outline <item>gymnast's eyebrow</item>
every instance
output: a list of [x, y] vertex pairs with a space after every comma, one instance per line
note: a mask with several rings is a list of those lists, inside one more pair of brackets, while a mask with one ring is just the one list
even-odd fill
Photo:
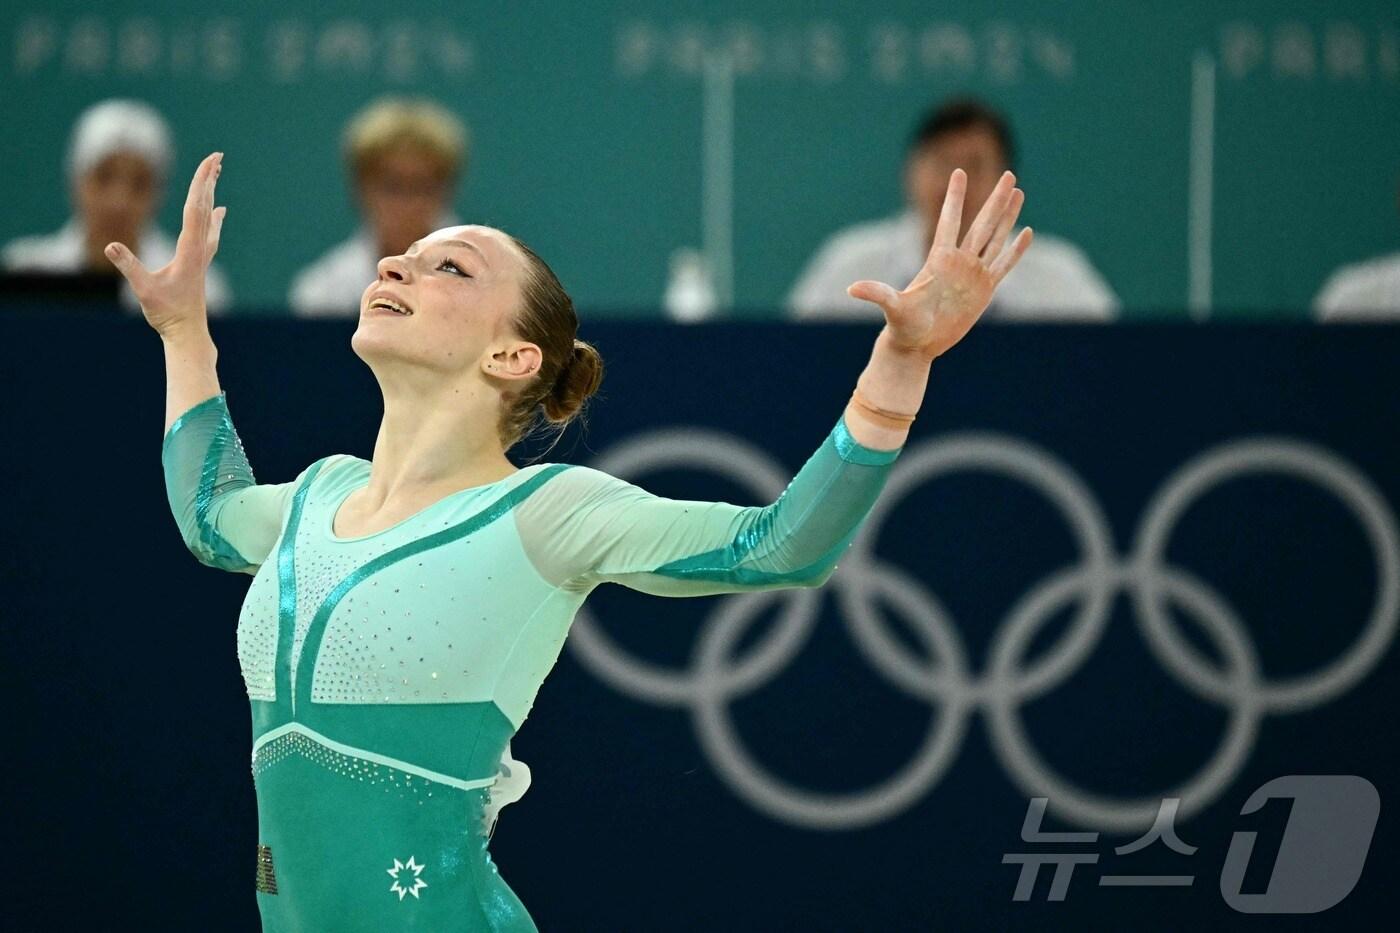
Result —
[[[438, 241], [439, 245], [454, 246], [458, 246], [474, 250], [480, 257], [483, 263], [489, 267], [489, 263], [486, 259], [484, 252], [476, 245], [467, 241], [454, 239], [448, 240]], [[415, 242], [410, 248], [408, 252], [412, 252], [420, 248], [420, 242]]]

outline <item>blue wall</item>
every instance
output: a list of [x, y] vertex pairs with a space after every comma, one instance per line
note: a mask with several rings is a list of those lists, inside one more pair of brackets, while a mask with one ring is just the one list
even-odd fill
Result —
[[[1316, 929], [1364, 929], [1392, 899], [1400, 776], [1392, 726], [1398, 674], [1394, 605], [1367, 622], [1393, 563], [1400, 474], [1399, 328], [1239, 326], [1110, 328], [982, 327], [935, 367], [925, 407], [867, 532], [808, 604], [765, 598], [723, 657], [746, 656], [770, 636], [779, 608], [813, 612], [810, 631], [753, 685], [720, 706], [733, 732], [715, 731], [698, 704], [656, 706], [617, 679], [630, 656], [685, 674], [713, 648], [734, 597], [668, 601], [609, 586], [595, 592], [512, 749], [534, 772], [532, 790], [504, 813], [492, 846], [499, 869], [545, 930], [1217, 929], [1241, 918], [1223, 903], [1218, 880], [1233, 831], [1261, 834], [1248, 884], [1265, 887], [1287, 809], [1240, 817], [1241, 804], [1265, 781], [1287, 774], [1357, 774], [1379, 789], [1382, 815], [1363, 876], [1349, 897], [1319, 917], [1280, 919]], [[13, 929], [255, 929], [253, 796], [248, 710], [234, 652], [234, 626], [248, 578], [203, 568], [183, 548], [164, 498], [159, 459], [164, 389], [159, 341], [131, 319], [15, 313], [4, 322], [0, 366], [6, 377], [0, 486], [8, 492], [3, 631], [12, 873], [6, 916]], [[584, 328], [610, 366], [586, 436], [569, 435], [548, 458], [603, 465], [659, 428], [691, 428], [706, 449], [746, 450], [790, 476], [830, 428], [869, 352], [870, 327], [596, 325]], [[260, 481], [281, 482], [330, 451], [370, 456], [380, 407], [374, 380], [348, 349], [349, 326], [285, 321], [216, 321], [222, 385]], [[1165, 590], [1183, 670], [1158, 657], [1131, 587], [1111, 595], [1100, 634], [1064, 657], [1085, 601], [1028, 605], [1090, 566], [1054, 496], [1065, 496], [1101, 557], [1097, 581], [1149, 577]], [[1099, 852], [1099, 865], [1079, 867], [1064, 902], [1012, 902], [1016, 873], [1003, 854], [1066, 848]], [[1198, 851], [1188, 858], [1161, 846], [1117, 857], [1146, 807], [1211, 765], [1222, 767], [1217, 785], [1185, 794], [1178, 834]], [[746, 473], [670, 468], [630, 478], [663, 495], [763, 503]], [[1243, 470], [1186, 496], [1156, 561], [1139, 563], [1151, 512], [1221, 450]], [[1018, 669], [1065, 662], [1045, 688], [998, 706], [995, 686], [1029, 688], [1014, 668], [998, 680], [996, 659], [1015, 644], [1016, 617], [1032, 623]], [[1050, 829], [1104, 831], [1094, 846], [1029, 846], [1018, 838], [1029, 796], [1050, 796]], [[1098, 888], [1098, 876], [1111, 873], [1194, 874], [1186, 888]], [[925, 755], [928, 736], [949, 743], [901, 797], [883, 786]], [[864, 795], [874, 812], [800, 807], [805, 794]], [[611, 665], [582, 649], [579, 625], [612, 638]], [[995, 729], [998, 708], [1021, 717], [1025, 743]], [[1325, 671], [1351, 657], [1359, 666], [1328, 687]]]

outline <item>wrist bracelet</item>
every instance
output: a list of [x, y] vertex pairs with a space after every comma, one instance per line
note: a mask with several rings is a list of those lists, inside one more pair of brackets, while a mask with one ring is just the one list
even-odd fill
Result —
[[891, 411], [873, 405], [864, 398], [857, 389], [852, 393], [851, 402], [858, 408], [871, 420], [882, 426], [897, 430], [907, 429], [915, 419], [915, 415]]

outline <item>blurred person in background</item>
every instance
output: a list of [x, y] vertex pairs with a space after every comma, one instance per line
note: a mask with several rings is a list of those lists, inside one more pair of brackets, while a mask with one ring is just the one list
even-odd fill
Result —
[[[174, 156], [171, 128], [153, 107], [137, 100], [111, 99], [94, 104], [80, 115], [71, 134], [67, 156], [67, 170], [73, 214], [64, 226], [52, 234], [22, 237], [9, 242], [0, 253], [0, 267], [7, 272], [26, 273], [115, 275], [115, 270], [102, 251], [112, 241], [136, 244], [137, 256], [147, 267], [160, 268], [175, 256], [176, 242], [155, 223]], [[211, 314], [227, 310], [232, 296], [221, 270], [211, 266], [208, 281], [207, 304]], [[121, 283], [120, 302], [134, 314], [140, 307], [128, 283]]]
[[[1348, 321], [1400, 321], [1400, 250], [1362, 262], [1346, 265], [1335, 271], [1315, 298], [1313, 311], [1319, 320], [1325, 322]], [[1400, 209], [1400, 189], [1397, 189], [1397, 208]]]
[[[973, 211], [987, 199], [1003, 173], [1011, 168], [1015, 153], [1011, 131], [1004, 116], [972, 97], [948, 100], [927, 113], [911, 136], [902, 176], [908, 206], [898, 215], [845, 228], [828, 238], [812, 257], [786, 299], [790, 315], [797, 320], [863, 320], [878, 316], [878, 309], [847, 294], [847, 285], [856, 278], [908, 281], [925, 261], [944, 201], [951, 172], [959, 167], [969, 175], [963, 225], [971, 224]], [[1037, 231], [1032, 246], [997, 291], [985, 315], [991, 320], [1113, 320], [1120, 309], [1116, 295], [1080, 249], [1066, 241]]]
[[461, 223], [451, 209], [458, 179], [465, 173], [468, 148], [466, 127], [448, 110], [426, 100], [382, 98], [354, 116], [345, 133], [344, 152], [362, 222], [356, 233], [297, 274], [290, 289], [289, 304], [296, 315], [358, 317], [364, 288], [377, 277], [380, 258], [405, 253], [409, 246], [432, 231]]

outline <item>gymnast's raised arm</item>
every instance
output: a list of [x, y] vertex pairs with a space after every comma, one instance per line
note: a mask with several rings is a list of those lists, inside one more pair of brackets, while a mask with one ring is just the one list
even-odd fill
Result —
[[216, 372], [217, 352], [209, 331], [205, 298], [205, 275], [218, 246], [225, 207], [214, 207], [215, 188], [223, 153], [213, 153], [202, 161], [192, 180], [183, 211], [183, 223], [172, 262], [157, 270], [148, 270], [124, 243], [110, 243], [104, 252], [133, 287], [145, 318], [163, 340], [167, 377], [165, 430], [161, 453], [169, 503], [186, 544], [201, 562], [221, 569], [251, 573], [263, 562], [280, 532], [281, 521], [295, 483], [257, 486], [229, 417]]
[[104, 252], [131, 285], [140, 303], [143, 316], [162, 338], [167, 368], [166, 430], [194, 404], [219, 394], [220, 388], [215, 369], [216, 351], [209, 333], [205, 296], [205, 275], [216, 252], [226, 208], [213, 206], [215, 188], [223, 153], [213, 153], [202, 161], [192, 179], [183, 211], [183, 222], [172, 261], [159, 270], [149, 271], [124, 243], [109, 243]]
[[997, 285], [1023, 254], [1033, 235], [1027, 228], [1011, 243], [1006, 242], [1025, 198], [1009, 172], [1004, 175], [963, 239], [958, 238], [967, 175], [955, 171], [926, 264], [902, 291], [882, 282], [861, 281], [850, 286], [850, 295], [879, 304], [887, 319], [850, 401], [835, 426], [774, 503], [761, 507], [659, 497], [627, 481], [587, 467], [568, 470], [538, 492], [516, 517], [530, 540], [548, 542], [548, 547], [532, 548], [537, 567], [556, 584], [584, 590], [606, 581], [662, 596], [695, 596], [755, 589], [819, 586], [829, 578], [877, 498], [923, 399], [932, 360], [959, 342], [986, 308]]

